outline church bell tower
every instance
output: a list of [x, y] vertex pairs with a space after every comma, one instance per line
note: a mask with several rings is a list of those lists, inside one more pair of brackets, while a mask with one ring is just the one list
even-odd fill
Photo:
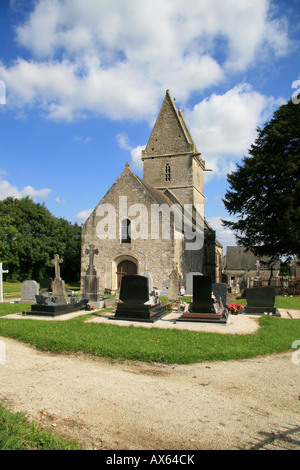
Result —
[[186, 124], [180, 109], [178, 111], [168, 89], [145, 150], [142, 152], [143, 168], [143, 180], [150, 185], [166, 194], [172, 199], [172, 195], [181, 205], [188, 204], [204, 204], [203, 175], [205, 168], [205, 163], [197, 149]]

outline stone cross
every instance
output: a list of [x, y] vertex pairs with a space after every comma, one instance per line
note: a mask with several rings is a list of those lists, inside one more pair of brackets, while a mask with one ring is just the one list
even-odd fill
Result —
[[97, 248], [96, 250], [93, 244], [91, 244], [89, 249], [86, 249], [86, 255], [89, 255], [89, 267], [87, 272], [91, 275], [95, 274], [94, 265], [94, 256], [99, 254], [99, 252]]
[[0, 302], [3, 302], [3, 274], [5, 274], [9, 272], [8, 270], [3, 270], [3, 263], [0, 263]]
[[260, 262], [258, 259], [255, 264], [256, 264], [257, 278], [259, 275]]
[[52, 265], [53, 263], [55, 267], [55, 278], [57, 279], [61, 279], [60, 276], [60, 266], [59, 266], [63, 261], [63, 259], [60, 259], [58, 254], [55, 254], [54, 258], [55, 259], [51, 260]]

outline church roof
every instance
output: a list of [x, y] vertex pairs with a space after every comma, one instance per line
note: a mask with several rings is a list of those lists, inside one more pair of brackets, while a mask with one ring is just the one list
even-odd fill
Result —
[[[258, 257], [254, 255], [251, 251], [246, 251], [244, 247], [238, 246], [228, 246], [226, 252], [225, 270], [256, 270], [257, 268], [256, 264]], [[269, 269], [264, 266], [263, 262], [268, 262], [267, 258], [261, 258], [261, 269]], [[275, 262], [273, 265], [273, 269], [279, 269], [279, 262]]]
[[171, 96], [169, 91], [167, 89], [165, 97], [148, 142], [146, 148], [143, 152], [143, 158], [152, 157], [163, 155], [190, 154], [199, 154], [197, 150], [181, 111], [176, 108], [174, 101]]
[[133, 173], [132, 173], [137, 179], [144, 188], [155, 202], [160, 205], [161, 204], [168, 204], [170, 207], [173, 203], [164, 193], [156, 189], [152, 186], [147, 183], [142, 179]]

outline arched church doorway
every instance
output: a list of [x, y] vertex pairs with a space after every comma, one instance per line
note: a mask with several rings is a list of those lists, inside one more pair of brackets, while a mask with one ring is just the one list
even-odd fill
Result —
[[118, 289], [120, 288], [122, 276], [126, 275], [130, 275], [137, 274], [137, 265], [133, 262], [129, 260], [124, 260], [118, 264], [117, 269], [117, 283]]

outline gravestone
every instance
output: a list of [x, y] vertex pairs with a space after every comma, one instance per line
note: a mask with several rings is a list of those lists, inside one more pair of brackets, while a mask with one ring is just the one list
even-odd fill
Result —
[[53, 279], [49, 277], [48, 277], [40, 280], [40, 290], [46, 291], [48, 292], [52, 292], [52, 287]]
[[193, 295], [193, 276], [196, 275], [201, 275], [201, 273], [199, 272], [190, 272], [186, 274], [186, 295]]
[[99, 291], [99, 282], [98, 277], [96, 271], [94, 267], [94, 256], [99, 254], [98, 249], [95, 249], [92, 243], [85, 253], [89, 255], [89, 266], [83, 279], [83, 290], [82, 299], [90, 300], [91, 301], [96, 302], [100, 300]]
[[153, 282], [151, 274], [149, 271], [145, 271], [147, 272], [144, 272], [144, 276], [148, 278], [148, 282], [149, 292], [150, 294], [153, 290]]
[[190, 321], [203, 322], [226, 323], [228, 316], [228, 312], [225, 306], [220, 306], [217, 302], [213, 302], [212, 295], [212, 284], [210, 276], [194, 275], [193, 278], [193, 301], [190, 303], [187, 311], [183, 313], [181, 317], [176, 321]]
[[46, 297], [43, 295], [36, 295], [35, 300], [37, 305], [45, 305], [45, 303]]
[[32, 280], [26, 280], [28, 281], [24, 281], [21, 285], [21, 302], [35, 302], [36, 298], [36, 297], [39, 293], [39, 287], [36, 281]]
[[199, 313], [213, 313], [212, 306], [213, 305], [212, 298], [212, 284], [210, 276], [205, 276], [193, 275], [193, 300], [191, 304], [191, 311]]
[[35, 296], [35, 304], [31, 305], [31, 310], [26, 312], [27, 315], [40, 316], [49, 316], [54, 317], [60, 315], [76, 312], [85, 309], [85, 306], [82, 301], [78, 302], [77, 299], [72, 298], [60, 297], [55, 298], [51, 296], [48, 292], [41, 292], [40, 294]]
[[275, 306], [275, 287], [254, 287], [246, 289], [246, 296], [247, 302], [244, 308], [241, 313], [245, 314], [258, 315], [262, 315], [265, 313], [270, 313], [275, 316], [281, 316], [279, 310]]
[[241, 297], [245, 297], [246, 296], [247, 282], [245, 278], [243, 278], [240, 283], [240, 291]]
[[213, 283], [212, 286], [212, 292], [214, 296], [215, 296], [217, 301], [220, 306], [226, 306], [227, 304], [227, 284], [223, 283]]
[[165, 308], [160, 303], [152, 304], [149, 300], [149, 286], [147, 277], [138, 275], [126, 275], [122, 277], [119, 297], [120, 301], [118, 302], [115, 314], [112, 318], [117, 319], [141, 321], [153, 322], [160, 318], [165, 311]]
[[171, 273], [169, 277], [169, 279], [168, 300], [171, 302], [179, 302], [180, 300], [180, 292], [181, 278], [177, 268], [175, 268]]
[[52, 261], [51, 259], [51, 263], [54, 264], [55, 270], [55, 278], [52, 284], [52, 293], [53, 297], [63, 297], [65, 294], [65, 282], [61, 279], [60, 274], [60, 265], [63, 261], [64, 260], [60, 259], [58, 254], [57, 253]]
[[163, 281], [163, 287], [160, 293], [160, 296], [167, 297], [168, 297], [169, 287], [169, 281], [170, 283], [169, 279], [167, 279]]
[[0, 266], [0, 302], [3, 302], [3, 274], [5, 274], [9, 272], [8, 270], [3, 270], [3, 264], [1, 261]]

